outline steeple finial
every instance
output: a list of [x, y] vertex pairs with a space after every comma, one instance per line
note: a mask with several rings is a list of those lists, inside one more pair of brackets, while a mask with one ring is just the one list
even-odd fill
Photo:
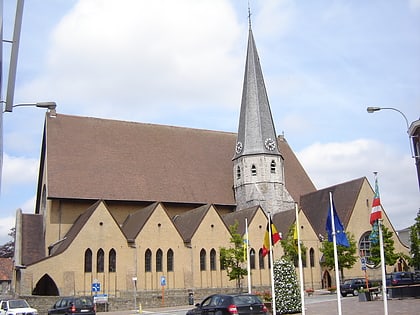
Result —
[[248, 17], [249, 29], [251, 29], [251, 15], [252, 15], [251, 13], [250, 4], [249, 0], [248, 1]]

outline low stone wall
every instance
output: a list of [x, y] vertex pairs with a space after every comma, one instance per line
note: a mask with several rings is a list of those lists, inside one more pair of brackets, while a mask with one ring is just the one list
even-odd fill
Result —
[[[202, 299], [211, 294], [223, 292], [224, 293], [234, 293], [238, 290], [233, 288], [229, 288], [227, 289], [203, 289], [189, 290], [185, 289], [158, 291], [143, 291], [137, 292], [136, 301], [136, 309], [138, 310], [141, 304], [142, 309], [149, 308], [153, 308], [165, 306], [169, 306], [190, 305], [201, 302]], [[114, 311], [133, 310], [135, 306], [134, 303], [134, 296], [133, 292], [120, 292], [119, 296], [108, 296], [108, 304], [97, 304], [97, 312], [110, 311]], [[31, 306], [37, 309], [40, 315], [46, 315], [48, 311], [59, 298], [56, 296], [21, 296], [20, 298], [26, 299]], [[192, 300], [191, 299], [190, 293], [193, 293]]]

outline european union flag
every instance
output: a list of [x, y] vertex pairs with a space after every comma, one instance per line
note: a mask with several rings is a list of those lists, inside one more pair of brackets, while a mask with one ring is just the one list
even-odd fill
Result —
[[[337, 214], [333, 201], [331, 201], [331, 202], [333, 209], [334, 223], [336, 239], [336, 244], [339, 245], [346, 247], [350, 247], [344, 228]], [[328, 240], [329, 242], [333, 242], [333, 232], [331, 216], [331, 207], [330, 205], [328, 212], [327, 220], [326, 225], [326, 229], [328, 236]]]

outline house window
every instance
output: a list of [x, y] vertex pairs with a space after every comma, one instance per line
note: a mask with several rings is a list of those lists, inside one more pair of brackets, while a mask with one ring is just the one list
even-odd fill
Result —
[[116, 251], [113, 249], [111, 249], [109, 253], [109, 272], [116, 272]]
[[272, 160], [271, 165], [271, 173], [276, 173], [276, 164], [274, 160]]
[[257, 170], [255, 165], [253, 164], [251, 168], [251, 172], [252, 176], [256, 176], [257, 174]]
[[256, 250], [252, 249], [250, 251], [250, 267], [251, 269], [255, 269], [255, 251]]
[[265, 269], [265, 265], [264, 261], [263, 252], [261, 248], [259, 251], [259, 269]]
[[97, 253], [97, 272], [99, 273], [103, 273], [104, 271], [104, 251], [101, 249], [99, 249]]
[[311, 248], [309, 253], [310, 257], [310, 267], [315, 267], [315, 261], [314, 252], [315, 252], [313, 248]]
[[216, 270], [216, 253], [215, 249], [212, 249], [210, 252], [210, 270]]
[[200, 254], [200, 271], [202, 271], [206, 270], [206, 253], [205, 249], [201, 249]]
[[241, 177], [241, 170], [239, 164], [237, 167], [237, 179], [240, 179]]
[[84, 272], [87, 273], [91, 273], [92, 271], [92, 251], [89, 249], [88, 248], [85, 252], [84, 265]]
[[174, 257], [174, 253], [172, 249], [169, 249], [167, 252], [167, 270], [168, 272], [173, 271]]
[[162, 272], [163, 268], [162, 267], [163, 263], [162, 262], [163, 257], [163, 253], [161, 249], [158, 249], [156, 253], [156, 272]]
[[152, 253], [150, 249], [147, 249], [145, 253], [145, 272], [151, 272], [152, 255]]

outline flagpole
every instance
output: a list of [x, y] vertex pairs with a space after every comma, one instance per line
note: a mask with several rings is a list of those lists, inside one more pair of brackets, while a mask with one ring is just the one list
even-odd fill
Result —
[[380, 251], [381, 264], [382, 278], [382, 294], [384, 306], [384, 315], [388, 315], [387, 295], [386, 288], [386, 278], [385, 263], [383, 242], [382, 223], [382, 219], [379, 219], [378, 222], [379, 233]]
[[248, 226], [248, 222], [246, 217], [245, 220], [245, 226], [246, 244], [246, 250], [247, 268], [248, 286], [248, 293], [251, 294], [251, 277], [250, 270], [251, 270], [250, 266], [250, 262], [249, 243]]
[[268, 223], [269, 229], [269, 251], [270, 267], [271, 265], [270, 272], [271, 281], [272, 301], [272, 306], [273, 314], [276, 314], [276, 301], [274, 285], [274, 273], [273, 268], [274, 270], [273, 261], [273, 247], [272, 240], [271, 221], [271, 216], [270, 212], [268, 212], [268, 216], [269, 224]]
[[298, 206], [296, 202], [295, 204], [296, 225], [298, 249], [298, 261], [299, 269], [300, 285], [301, 303], [302, 307], [301, 314], [305, 315], [304, 291], [303, 272], [302, 259], [301, 254], [300, 235], [299, 228], [298, 211]]
[[333, 238], [334, 256], [335, 270], [336, 284], [336, 291], [337, 295], [338, 311], [338, 315], [342, 315], [341, 303], [340, 292], [339, 268], [338, 265], [338, 257], [337, 250], [336, 237], [335, 220], [333, 208], [332, 193], [333, 192], [329, 192], [330, 204], [330, 212], [331, 218], [332, 234]]

